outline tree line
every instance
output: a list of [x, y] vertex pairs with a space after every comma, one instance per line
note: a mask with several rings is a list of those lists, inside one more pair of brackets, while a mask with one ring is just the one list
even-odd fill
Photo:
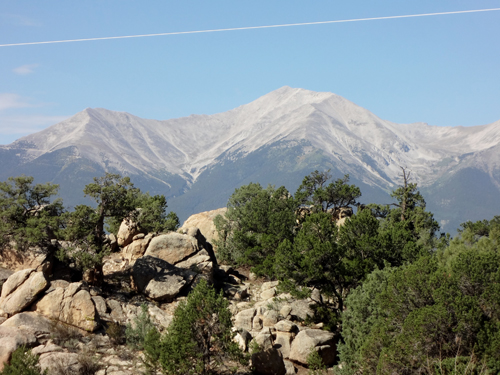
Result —
[[[235, 190], [228, 202], [226, 214], [215, 219], [219, 237], [217, 247], [220, 260], [249, 267], [258, 275], [280, 280], [280, 290], [301, 298], [314, 296], [317, 300], [311, 322], [324, 322], [326, 329], [337, 333], [340, 374], [500, 374], [500, 217], [475, 223], [462, 223], [459, 235], [453, 240], [449, 234], [440, 233], [439, 225], [429, 211], [416, 183], [411, 182], [409, 170], [402, 169], [402, 183], [391, 194], [395, 202], [385, 205], [359, 203], [361, 189], [349, 183], [349, 175], [332, 181], [329, 172], [314, 172], [306, 177], [293, 196], [285, 187], [262, 186], [252, 183]], [[359, 209], [342, 225], [337, 225], [338, 214], [350, 207]]]
[[[463, 223], [456, 237], [441, 233], [432, 213], [428, 211], [423, 197], [407, 171], [403, 169], [402, 184], [392, 192], [394, 203], [360, 205], [361, 190], [350, 183], [348, 175], [333, 180], [329, 172], [314, 171], [305, 178], [293, 196], [285, 187], [262, 186], [254, 183], [238, 188], [229, 199], [226, 214], [215, 219], [219, 238], [216, 242], [218, 261], [250, 268], [261, 277], [280, 280], [280, 290], [300, 298], [313, 297], [316, 301], [310, 323], [324, 322], [324, 328], [337, 334], [339, 374], [500, 374], [500, 216], [487, 220]], [[84, 194], [95, 201], [95, 206], [80, 205], [71, 211], [65, 210], [60, 199], [50, 200], [58, 191], [54, 184], [34, 184], [31, 177], [16, 177], [0, 184], [0, 245], [16, 244], [20, 250], [35, 246], [53, 246], [53, 240], [64, 240], [71, 244], [68, 248], [59, 248], [58, 257], [71, 261], [81, 269], [99, 270], [104, 255], [110, 251], [108, 233], [115, 232], [124, 218], [130, 218], [144, 231], [174, 230], [179, 224], [177, 215], [166, 213], [167, 202], [163, 196], [151, 196], [134, 187], [129, 178], [107, 173], [85, 187]], [[236, 347], [230, 343], [230, 324], [226, 300], [207, 285], [201, 283], [200, 288], [176, 313], [176, 322], [164, 337], [153, 329], [143, 333], [143, 347], [152, 367], [161, 368], [164, 373], [211, 372], [211, 353], [235, 354]], [[357, 207], [356, 211], [339, 226], [337, 218]]]

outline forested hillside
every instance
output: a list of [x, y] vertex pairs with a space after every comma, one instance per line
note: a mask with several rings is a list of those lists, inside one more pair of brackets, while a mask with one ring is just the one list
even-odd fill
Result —
[[[315, 171], [306, 176], [293, 194], [285, 188], [251, 183], [235, 190], [227, 204], [227, 211], [213, 220], [218, 235], [208, 241], [198, 228], [180, 228], [176, 213], [167, 213], [166, 197], [141, 192], [127, 177], [111, 174], [96, 178], [84, 188], [83, 194], [95, 201], [94, 206], [79, 205], [69, 212], [57, 196], [57, 184], [35, 184], [32, 177], [19, 176], [0, 183], [0, 243], [3, 259], [10, 251], [20, 255], [43, 250], [45, 259], [37, 267], [21, 270], [9, 277], [3, 285], [0, 303], [3, 319], [12, 319], [31, 308], [40, 319], [48, 317], [97, 333], [102, 328], [101, 334], [144, 355], [143, 370], [150, 373], [181, 374], [249, 373], [249, 359], [256, 372], [285, 374], [285, 362], [312, 373], [359, 374], [496, 374], [500, 372], [500, 216], [477, 222], [464, 222], [455, 238], [442, 232], [410, 172], [401, 167], [400, 184], [392, 193], [392, 202], [387, 205], [359, 203], [363, 190], [350, 182], [349, 175], [334, 176], [328, 171]], [[79, 319], [56, 314], [45, 302], [56, 295], [67, 296], [71, 288], [87, 295], [92, 316]], [[326, 345], [306, 347], [307, 361], [293, 349], [303, 331], [318, 335], [327, 332]], [[112, 320], [118, 297], [128, 309], [135, 303], [136, 320], [125, 329]], [[245, 274], [263, 284], [261, 295], [268, 295], [267, 305], [250, 297], [251, 283], [236, 289], [228, 284], [241, 284]], [[305, 314], [272, 307], [283, 304], [282, 295], [293, 301], [308, 301]], [[24, 356], [17, 351], [2, 374], [27, 360], [37, 372], [36, 356]], [[288, 329], [290, 352], [276, 344]], [[158, 310], [174, 313], [159, 325], [152, 317], [158, 317]], [[30, 294], [19, 306], [16, 292], [30, 289]], [[21, 287], [32, 280], [43, 280], [39, 289]], [[71, 306], [71, 300], [84, 301], [76, 294], [61, 306]], [[267, 362], [278, 365], [279, 370], [269, 370]], [[277, 327], [274, 332], [265, 325]]]

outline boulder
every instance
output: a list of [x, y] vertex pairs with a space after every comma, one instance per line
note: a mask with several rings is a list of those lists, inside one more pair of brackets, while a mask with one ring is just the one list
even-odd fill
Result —
[[[252, 342], [258, 345], [259, 351], [264, 351], [273, 348], [274, 343], [273, 342], [273, 337], [269, 329], [264, 329], [256, 335], [253, 339]], [[250, 347], [252, 347], [252, 343], [251, 342]]]
[[253, 323], [253, 319], [256, 313], [256, 309], [255, 308], [251, 308], [249, 309], [245, 309], [238, 313], [235, 317], [234, 326], [239, 329], [244, 329], [248, 331], [252, 331]]
[[206, 241], [213, 245], [214, 240], [218, 240], [218, 234], [215, 226], [213, 222], [214, 218], [218, 215], [224, 215], [228, 208], [225, 207], [214, 210], [203, 212], [196, 214], [190, 216], [183, 224], [180, 230], [185, 231], [190, 228], [194, 227], [198, 228], [203, 236], [205, 237]]
[[14, 327], [8, 327], [0, 326], [0, 371], [3, 370], [5, 363], [9, 361], [13, 352], [20, 346], [32, 346], [37, 342], [36, 338], [34, 334]]
[[11, 327], [21, 329], [25, 332], [30, 332], [36, 337], [38, 341], [48, 340], [52, 331], [54, 326], [54, 322], [40, 314], [36, 312], [23, 312], [13, 316], [2, 323], [1, 327]]
[[276, 294], [276, 288], [271, 288], [262, 292], [260, 296], [261, 300], [267, 300], [273, 298]]
[[263, 316], [263, 326], [266, 327], [274, 327], [274, 326], [278, 321], [278, 312], [274, 310], [269, 310], [265, 312]]
[[296, 324], [291, 321], [287, 320], [281, 320], [274, 325], [274, 327], [277, 331], [284, 332], [297, 332], [298, 330], [298, 328]]
[[307, 357], [312, 350], [316, 350], [321, 357], [325, 365], [330, 365], [334, 363], [336, 355], [336, 345], [333, 333], [317, 329], [307, 329], [298, 333], [292, 343], [289, 358], [292, 360], [303, 364], [307, 364]]
[[145, 256], [152, 256], [163, 260], [171, 264], [176, 264], [195, 254], [199, 249], [198, 242], [195, 237], [173, 232], [154, 237], [151, 241], [144, 255]]
[[34, 310], [51, 319], [55, 319], [73, 326], [89, 331], [95, 331], [98, 327], [97, 315], [95, 306], [89, 292], [86, 290], [82, 289], [82, 282], [68, 284], [68, 288], [57, 288], [40, 299], [34, 306]]
[[211, 260], [211, 258], [203, 248], [200, 252], [184, 261], [177, 263], [176, 267], [180, 268], [189, 269], [202, 275], [209, 283], [213, 283], [214, 277], [214, 270], [213, 263]]
[[296, 300], [298, 301], [293, 301], [290, 305], [291, 309], [289, 313], [293, 320], [302, 320], [300, 321], [306, 320], [308, 316], [311, 317], [315, 314], [314, 313], [310, 306], [314, 303], [312, 303], [306, 300]]
[[170, 300], [174, 298], [181, 290], [186, 285], [190, 285], [197, 273], [192, 271], [176, 267], [169, 263], [161, 259], [146, 255], [137, 260], [132, 269], [132, 276], [136, 287], [138, 291], [157, 301]]
[[48, 282], [43, 273], [44, 272], [37, 272], [33, 269], [25, 269], [17, 272], [11, 275], [3, 285], [0, 300], [0, 309], [10, 315], [18, 313], [33, 303], [41, 292], [48, 286]]
[[133, 241], [133, 237], [139, 233], [139, 229], [137, 228], [137, 224], [129, 218], [125, 218], [120, 225], [117, 235], [117, 242], [118, 246], [123, 247], [128, 245]]
[[154, 305], [150, 305], [148, 309], [148, 311], [150, 315], [157, 324], [164, 328], [168, 328], [168, 327], [171, 323], [173, 319], [173, 315], [171, 315], [166, 312], [158, 307]]
[[282, 355], [276, 348], [271, 348], [266, 350], [255, 353], [252, 354], [252, 366], [255, 370], [255, 373], [265, 375], [286, 375], [286, 370]]
[[58, 352], [50, 352], [41, 354], [39, 358], [39, 362], [41, 370], [43, 371], [47, 370], [49, 374], [80, 374], [81, 365], [79, 359], [79, 355], [76, 353], [69, 353], [57, 351]]
[[276, 332], [275, 347], [276, 348], [280, 351], [285, 359], [289, 358], [290, 353], [291, 349], [291, 344], [295, 336], [295, 334], [290, 332], [278, 332], [280, 331]]
[[128, 265], [132, 266], [138, 258], [143, 256], [150, 242], [152, 237], [148, 237], [146, 238], [140, 238], [135, 240], [131, 243], [124, 247], [122, 251], [122, 256], [127, 262], [128, 260]]
[[99, 316], [99, 317], [103, 317], [107, 316], [107, 307], [105, 299], [101, 296], [93, 296], [91, 297], [94, 303], [94, 305]]

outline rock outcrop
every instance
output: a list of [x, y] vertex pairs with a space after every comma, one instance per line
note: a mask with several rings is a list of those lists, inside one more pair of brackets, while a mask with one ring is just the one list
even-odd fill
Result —
[[12, 315], [22, 311], [36, 300], [38, 295], [47, 287], [48, 281], [42, 272], [36, 272], [35, 269], [25, 269], [12, 274], [3, 285], [0, 300], [0, 309], [4, 311], [7, 315]]
[[159, 301], [171, 300], [178, 295], [184, 286], [191, 284], [197, 274], [192, 271], [176, 267], [164, 260], [147, 255], [138, 259], [135, 263], [132, 270], [132, 276], [137, 290], [154, 300]]
[[194, 227], [198, 228], [203, 236], [205, 237], [206, 241], [213, 245], [214, 240], [218, 240], [218, 234], [216, 228], [214, 224], [214, 220], [217, 215], [224, 215], [228, 208], [225, 207], [214, 210], [203, 212], [196, 214], [192, 215], [185, 221], [180, 229], [182, 231], [186, 231], [190, 228]]
[[198, 241], [194, 237], [173, 232], [165, 234], [153, 238], [143, 256], [152, 256], [163, 260], [171, 264], [176, 264], [195, 254], [199, 250]]
[[41, 298], [34, 306], [34, 310], [45, 316], [91, 332], [96, 330], [99, 324], [94, 303], [88, 291], [84, 289], [81, 282], [69, 284], [66, 288], [58, 287]]
[[311, 352], [313, 350], [317, 351], [322, 359], [325, 365], [330, 365], [334, 363], [336, 355], [336, 346], [333, 333], [317, 329], [307, 329], [298, 333], [292, 343], [289, 358], [294, 361], [304, 364], [307, 364], [307, 357]]

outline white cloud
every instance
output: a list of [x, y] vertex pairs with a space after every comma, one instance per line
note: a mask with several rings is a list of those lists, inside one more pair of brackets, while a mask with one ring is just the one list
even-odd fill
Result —
[[0, 18], [2, 18], [7, 22], [14, 25], [19, 26], [41, 26], [41, 23], [29, 17], [23, 16], [25, 15], [15, 14], [1, 14]]
[[68, 118], [70, 116], [61, 116], [41, 115], [35, 114], [33, 115], [20, 115], [0, 116], [0, 134], [22, 134], [27, 135], [42, 130], [48, 126], [53, 125]]
[[33, 73], [35, 68], [38, 67], [38, 64], [27, 64], [20, 66], [13, 69], [13, 72], [19, 75], [27, 75]]
[[12, 93], [0, 93], [0, 112], [3, 111], [10, 109], [32, 107], [32, 105], [30, 104], [23, 98], [20, 95]]
[[33, 115], [22, 115], [0, 116], [0, 145], [4, 145], [9, 144], [22, 137], [30, 134], [38, 132], [50, 126], [58, 123], [66, 119], [71, 116], [62, 116], [40, 115], [35, 114]]

